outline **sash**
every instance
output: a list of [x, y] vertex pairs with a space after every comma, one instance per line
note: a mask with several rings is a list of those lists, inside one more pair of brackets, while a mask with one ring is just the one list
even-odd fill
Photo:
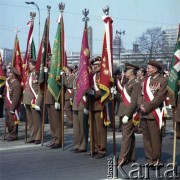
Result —
[[[124, 86], [123, 88], [119, 80], [117, 78], [117, 87], [120, 92], [122, 96], [123, 101], [126, 106], [130, 106], [131, 100], [131, 98], [127, 92], [126, 88]], [[132, 122], [136, 127], [139, 123], [139, 114], [140, 113], [136, 112], [133, 114]]]
[[127, 92], [125, 87], [122, 87], [122, 86], [119, 80], [117, 78], [117, 87], [120, 92], [122, 96], [123, 101], [126, 106], [129, 106], [131, 102], [131, 98]]
[[[149, 85], [150, 83], [150, 77], [149, 77], [145, 79], [144, 84], [144, 95], [146, 102], [151, 102], [154, 98], [154, 96], [151, 90]], [[163, 124], [162, 120], [163, 118], [162, 119], [163, 115], [163, 108], [161, 112], [160, 108], [157, 108], [153, 110], [152, 109], [152, 113], [159, 127], [160, 130]]]
[[[10, 100], [9, 86], [8, 81], [7, 79], [5, 84], [6, 86], [6, 96], [8, 107], [10, 107], [12, 103], [11, 98]], [[13, 116], [13, 119], [15, 123], [16, 124], [14, 125], [19, 124], [19, 110], [17, 107], [17, 110], [16, 108]]]
[[33, 98], [31, 102], [33, 108], [34, 107], [35, 109], [36, 101], [38, 96], [35, 92], [32, 86], [32, 73], [31, 73], [28, 79], [28, 85], [31, 91], [35, 98]]

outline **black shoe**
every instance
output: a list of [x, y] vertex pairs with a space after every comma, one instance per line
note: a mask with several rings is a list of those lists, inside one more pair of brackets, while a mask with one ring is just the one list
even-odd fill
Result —
[[96, 159], [104, 158], [106, 155], [101, 153], [98, 153], [96, 157]]
[[50, 142], [46, 144], [46, 147], [51, 147], [54, 143], [55, 142]]
[[82, 150], [78, 149], [74, 152], [76, 153], [80, 153], [87, 152], [87, 150]]
[[16, 137], [9, 136], [7, 139], [7, 142], [15, 141], [18, 140], [18, 136]]
[[29, 139], [25, 142], [28, 143], [35, 143], [35, 140]]
[[51, 146], [49, 147], [52, 149], [62, 148], [61, 147], [61, 145], [59, 144], [55, 144], [55, 143]]
[[73, 148], [69, 150], [72, 151], [74, 152], [78, 150], [78, 148]]
[[35, 140], [34, 144], [37, 145], [41, 143], [41, 140]]

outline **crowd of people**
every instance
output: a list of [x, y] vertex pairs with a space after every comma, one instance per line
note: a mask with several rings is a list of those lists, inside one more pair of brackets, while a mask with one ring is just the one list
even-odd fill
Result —
[[[110, 119], [115, 115], [119, 117], [119, 127], [116, 129], [117, 133], [122, 132], [122, 137], [120, 153], [117, 164], [121, 166], [127, 163], [136, 161], [136, 146], [135, 133], [142, 133], [146, 159], [148, 164], [157, 165], [161, 162], [162, 140], [162, 135], [166, 122], [165, 110], [166, 106], [165, 102], [168, 97], [173, 110], [173, 121], [177, 121], [177, 139], [180, 139], [180, 116], [179, 112], [180, 102], [180, 94], [177, 101], [169, 96], [167, 88], [168, 75], [164, 72], [161, 64], [154, 60], [147, 62], [147, 67], [137, 66], [126, 62], [124, 71], [116, 70], [114, 73], [114, 99], [115, 107], [114, 114], [111, 113], [111, 100], [108, 101]], [[22, 73], [18, 71], [11, 65], [6, 66], [6, 84], [0, 87], [0, 114], [1, 118], [5, 109], [5, 121], [9, 133], [7, 141], [13, 141], [18, 140], [18, 125], [20, 104], [24, 106], [28, 124], [29, 136], [26, 143], [40, 144], [42, 139], [42, 121], [43, 103], [47, 111], [47, 116], [50, 124], [51, 136], [51, 141], [46, 143], [46, 147], [53, 149], [62, 147], [62, 134], [61, 93], [58, 101], [55, 99], [47, 85], [44, 91], [40, 90], [38, 85], [39, 75], [35, 70], [36, 64], [36, 60], [32, 59], [29, 62], [29, 73], [23, 92], [19, 78]], [[66, 126], [73, 129], [73, 138], [74, 146], [70, 151], [77, 153], [87, 152], [88, 148], [88, 138], [92, 132], [91, 141], [93, 142], [91, 148], [91, 155], [98, 159], [106, 157], [107, 145], [107, 132], [113, 124], [107, 125], [104, 121], [105, 117], [104, 112], [104, 104], [101, 103], [101, 92], [99, 88], [100, 78], [100, 70], [102, 58], [98, 56], [92, 59], [90, 65], [90, 72], [93, 76], [93, 84], [83, 97], [79, 105], [77, 105], [75, 100], [77, 90], [76, 83], [78, 67], [66, 67], [61, 76], [64, 88], [64, 112], [67, 118]], [[49, 69], [51, 60], [48, 63], [48, 68], [43, 71], [48, 76]], [[89, 134], [90, 121], [92, 120], [91, 130]], [[20, 110], [21, 117], [23, 112]], [[178, 84], [180, 88], [180, 83]]]

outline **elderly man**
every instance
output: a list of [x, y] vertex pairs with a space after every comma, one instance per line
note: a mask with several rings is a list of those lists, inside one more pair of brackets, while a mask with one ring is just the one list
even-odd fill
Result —
[[[122, 129], [122, 138], [121, 149], [119, 158], [118, 163], [119, 166], [121, 166], [130, 161], [130, 162], [134, 162], [136, 160], [135, 151], [135, 140], [134, 127], [135, 127], [132, 120], [133, 120], [133, 115], [136, 113], [138, 105], [137, 101], [138, 99], [138, 95], [141, 91], [141, 87], [139, 82], [136, 80], [136, 76], [138, 68], [138, 67], [132, 64], [126, 63], [125, 66], [125, 76], [128, 80], [124, 87], [125, 88], [117, 88], [119, 89], [122, 96], [123, 103], [123, 105], [119, 107], [124, 109], [122, 111], [123, 112], [123, 116], [122, 120], [123, 124]], [[121, 111], [122, 110], [120, 108], [119, 111]]]
[[160, 63], [156, 61], [152, 60], [147, 63], [147, 72], [148, 76], [144, 81], [142, 89], [142, 91], [140, 94], [138, 103], [139, 102], [140, 102], [139, 106], [141, 111], [141, 122], [145, 152], [146, 157], [147, 161], [150, 165], [155, 166], [159, 165], [161, 157], [161, 145], [162, 141], [161, 137], [162, 117], [162, 113], [163, 101], [164, 101], [167, 94], [167, 78], [164, 77], [162, 73], [162, 67]]
[[15, 68], [11, 66], [11, 67], [7, 75], [8, 75], [8, 77], [6, 81], [6, 87], [5, 106], [5, 114], [6, 124], [8, 128], [9, 134], [7, 141], [13, 141], [18, 139], [18, 123], [19, 119], [18, 115], [18, 111], [21, 99], [21, 86], [19, 81], [17, 77], [21, 75]]

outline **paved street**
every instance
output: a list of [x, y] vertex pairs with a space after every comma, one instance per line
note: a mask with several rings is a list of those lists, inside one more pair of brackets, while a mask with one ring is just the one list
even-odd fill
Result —
[[[10, 142], [2, 141], [3, 133], [4, 120], [3, 117], [0, 121], [0, 135], [1, 139], [0, 144], [0, 180], [8, 180], [12, 179], [17, 180], [41, 180], [39, 179], [48, 180], [71, 180], [69, 179], [78, 180], [92, 180], [107, 179], [108, 169], [107, 163], [113, 158], [112, 132], [108, 132], [108, 150], [107, 157], [102, 159], [96, 159], [85, 155], [85, 153], [76, 153], [70, 152], [70, 149], [73, 145], [73, 140], [72, 136], [73, 130], [65, 128], [65, 143], [64, 150], [60, 149], [52, 150], [44, 146], [24, 143], [24, 122], [21, 123], [19, 129], [19, 140], [14, 142]], [[167, 163], [172, 163], [173, 141], [173, 137], [172, 124], [171, 120], [167, 120], [167, 128], [166, 135], [163, 139], [162, 156], [162, 162], [165, 167], [161, 168], [160, 171], [161, 179], [165, 179], [166, 174], [167, 170], [173, 169]], [[145, 163], [143, 146], [142, 135], [136, 135], [136, 145], [137, 159], [136, 163], [141, 164]], [[156, 171], [152, 170], [149, 170], [149, 175], [146, 173], [145, 175], [145, 168], [142, 168], [142, 174], [147, 177], [143, 179], [149, 179], [156, 179]], [[177, 168], [178, 174], [180, 171], [180, 140], [177, 140], [177, 162], [178, 166]], [[128, 165], [123, 166], [123, 170], [129, 175], [130, 171], [137, 169], [137, 165], [128, 164]], [[117, 132], [116, 133], [117, 151], [117, 155], [119, 155], [121, 138], [121, 133]], [[49, 124], [45, 124], [45, 142], [49, 142], [50, 138]], [[119, 179], [126, 179], [120, 172], [122, 170], [119, 170]], [[170, 172], [169, 176], [173, 174]]]

